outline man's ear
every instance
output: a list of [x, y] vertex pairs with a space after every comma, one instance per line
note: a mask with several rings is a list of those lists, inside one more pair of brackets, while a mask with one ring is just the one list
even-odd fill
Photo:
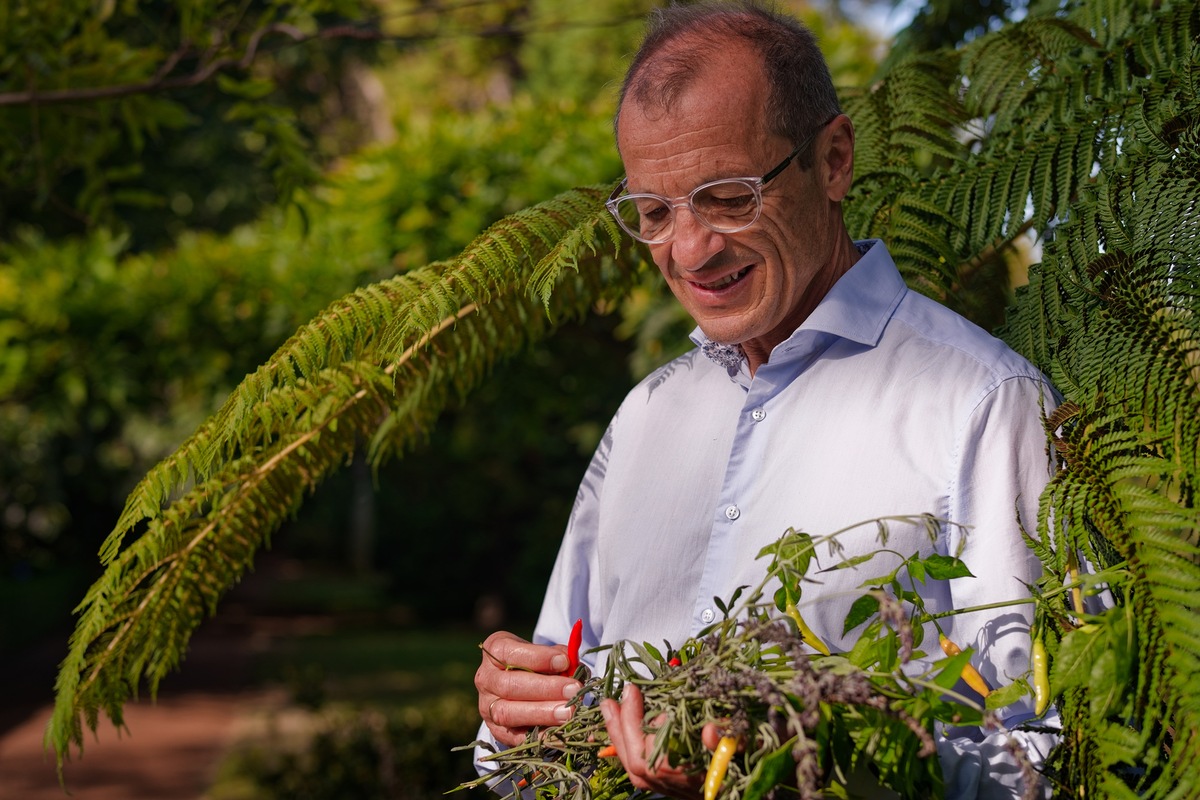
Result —
[[822, 133], [820, 139], [824, 141], [824, 146], [819, 151], [819, 160], [817, 164], [827, 196], [833, 203], [841, 202], [849, 191], [853, 176], [854, 144], [854, 127], [848, 116], [842, 114], [835, 118]]

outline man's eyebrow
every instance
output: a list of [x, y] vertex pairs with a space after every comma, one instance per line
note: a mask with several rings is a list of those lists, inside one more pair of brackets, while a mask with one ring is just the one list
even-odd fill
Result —
[[634, 188], [634, 184], [630, 183], [627, 175], [624, 180], [624, 193], [631, 194], [652, 194], [664, 197], [685, 197], [697, 188], [708, 183], [720, 180], [730, 180], [750, 178], [756, 179], [762, 176], [750, 171], [723, 170], [710, 173], [704, 173], [704, 177], [697, 180], [685, 191], [678, 195], [667, 195], [662, 192], [639, 188]]

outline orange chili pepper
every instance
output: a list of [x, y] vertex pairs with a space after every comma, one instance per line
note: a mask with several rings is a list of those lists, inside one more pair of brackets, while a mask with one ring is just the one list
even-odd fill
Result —
[[[969, 663], [963, 668], [961, 676], [966, 683], [980, 695], [985, 698], [992, 692], [991, 687], [974, 666]], [[946, 655], [952, 657], [958, 655], [962, 652], [958, 645], [943, 634], [939, 634], [939, 644]]]

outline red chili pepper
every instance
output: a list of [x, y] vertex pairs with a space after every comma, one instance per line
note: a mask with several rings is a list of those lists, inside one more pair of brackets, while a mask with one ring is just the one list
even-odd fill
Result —
[[567, 655], [569, 660], [567, 669], [560, 674], [567, 677], [573, 677], [576, 670], [579, 664], [579, 653], [582, 637], [582, 619], [577, 619], [572, 628], [567, 645]]

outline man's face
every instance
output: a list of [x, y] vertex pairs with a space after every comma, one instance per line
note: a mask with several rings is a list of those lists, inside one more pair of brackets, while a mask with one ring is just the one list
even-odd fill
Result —
[[[686, 206], [676, 210], [674, 239], [649, 249], [674, 295], [711, 340], [744, 346], [754, 366], [765, 360], [771, 349], [795, 330], [832, 284], [822, 278], [833, 241], [831, 206], [820, 189], [817, 170], [790, 165], [764, 188], [762, 216], [748, 229], [732, 234], [717, 233], [699, 224]], [[787, 139], [768, 132], [764, 119], [768, 89], [758, 57], [743, 48], [729, 48], [707, 66], [668, 112], [627, 100], [619, 118], [618, 141], [631, 193], [648, 192], [671, 198], [685, 196], [705, 181], [733, 177], [759, 177], [782, 161], [794, 148]]]

